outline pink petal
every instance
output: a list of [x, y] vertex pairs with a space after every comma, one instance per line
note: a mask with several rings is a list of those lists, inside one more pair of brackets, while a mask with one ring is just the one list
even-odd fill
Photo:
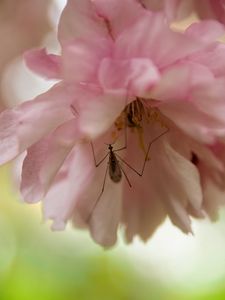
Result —
[[129, 60], [115, 60], [106, 58], [102, 60], [99, 70], [99, 81], [102, 87], [106, 90], [125, 89], [129, 89], [130, 93], [136, 96], [143, 97], [145, 96], [145, 93], [149, 91], [151, 87], [159, 81], [160, 77], [158, 70], [155, 66], [150, 59], [140, 58], [136, 58]]
[[[144, 174], [140, 179], [137, 174], [133, 172], [124, 166], [125, 171], [131, 183], [132, 187], [130, 187], [124, 179], [123, 213], [123, 223], [125, 226], [125, 232], [127, 242], [132, 242], [133, 238], [138, 235], [145, 241], [154, 233], [157, 228], [165, 219], [166, 215], [166, 211], [162, 203], [159, 199], [154, 187], [155, 181], [152, 177], [151, 169], [152, 167], [151, 161], [148, 161]], [[129, 150], [128, 149], [128, 154], [125, 159], [128, 163], [134, 167], [138, 171], [140, 171], [142, 167], [144, 159], [143, 151], [140, 151], [140, 147], [136, 148], [133, 143]], [[129, 139], [129, 143], [131, 142]]]
[[70, 106], [72, 102], [71, 97], [66, 88], [61, 85], [56, 85], [45, 93], [42, 94], [32, 101], [28, 101], [15, 108], [6, 110], [1, 113], [0, 118], [0, 163], [2, 164], [10, 160], [25, 150], [64, 122], [74, 118], [72, 111]]
[[58, 37], [61, 44], [65, 41], [71, 40], [75, 38], [93, 38], [101, 36], [106, 37], [108, 36], [108, 32], [106, 27], [102, 19], [98, 15], [92, 1], [88, 0], [68, 0], [66, 5], [62, 13], [59, 24], [58, 31]]
[[199, 111], [204, 113], [210, 116], [215, 119], [219, 123], [224, 124], [225, 108], [224, 94], [225, 92], [225, 78], [220, 78], [222, 79], [217, 79], [207, 85], [193, 91], [191, 100]]
[[180, 101], [172, 102], [166, 104], [166, 102], [160, 106], [160, 111], [175, 123], [179, 127], [185, 132], [189, 135], [198, 140], [204, 143], [213, 143], [216, 137], [222, 136], [225, 134], [224, 125], [225, 106], [224, 99], [224, 80], [218, 80], [218, 79], [198, 87], [191, 92], [188, 101], [184, 103]]
[[73, 216], [75, 207], [81, 198], [86, 196], [86, 191], [88, 186], [93, 179], [95, 168], [91, 151], [91, 148], [89, 144], [83, 144], [77, 145], [68, 157], [64, 163], [63, 167], [67, 172], [66, 176], [62, 177], [61, 173], [59, 172], [53, 182], [43, 202], [43, 208], [45, 219], [49, 219], [53, 220], [52, 229], [55, 230], [63, 230], [68, 220]]
[[[101, 197], [91, 215], [89, 222], [89, 226], [90, 232], [94, 240], [99, 244], [105, 247], [109, 247], [113, 246], [116, 242], [117, 238], [117, 232], [119, 224], [121, 217], [122, 208], [122, 204], [121, 185], [114, 183], [110, 180], [108, 175], [105, 185], [106, 185], [104, 192]], [[101, 187], [99, 184], [99, 188], [101, 192]]]
[[[132, 202], [139, 200], [140, 202], [140, 209], [144, 209], [151, 206], [156, 208], [156, 217], [147, 221], [147, 217], [149, 214], [142, 211], [140, 214], [140, 218], [134, 218], [134, 223], [130, 222], [132, 230], [130, 230], [128, 237], [131, 239], [135, 233], [142, 232], [144, 238], [146, 239], [162, 221], [165, 216], [163, 212], [167, 211], [173, 223], [177, 225], [184, 232], [191, 232], [190, 221], [187, 210], [189, 205], [198, 211], [201, 210], [202, 200], [202, 196], [199, 173], [196, 167], [191, 163], [189, 159], [174, 150], [169, 144], [170, 132], [165, 135], [153, 143], [149, 155], [151, 159], [147, 162], [145, 172], [141, 178], [137, 178], [136, 174], [126, 168], [127, 174], [132, 184], [132, 188], [125, 187], [127, 203], [131, 197]], [[141, 170], [145, 155], [137, 141], [133, 136], [133, 140], [129, 140], [129, 145], [133, 145], [127, 149], [126, 161], [130, 164], [137, 170]], [[144, 141], [147, 149], [148, 142], [158, 135], [161, 130], [151, 128], [144, 136]], [[191, 150], [187, 144], [184, 148], [186, 152]], [[146, 189], [146, 192], [139, 190], [142, 183], [142, 189]], [[147, 216], [143, 221], [143, 226], [141, 216]], [[135, 220], [139, 221], [135, 226]], [[140, 193], [141, 197], [138, 197], [138, 193]], [[132, 212], [134, 217], [135, 211]], [[132, 197], [137, 197], [136, 200]], [[160, 201], [160, 204], [155, 203]], [[151, 139], [149, 136], [151, 133]]]
[[79, 123], [79, 127], [83, 133], [93, 139], [106, 132], [110, 128], [122, 111], [127, 103], [129, 102], [126, 98], [126, 93], [124, 90], [120, 91], [105, 93], [102, 92], [101, 89], [84, 84], [82, 87], [76, 87], [74, 92], [77, 96], [76, 103], [76, 108], [79, 114], [79, 118], [78, 119]]
[[188, 97], [188, 93], [190, 88], [190, 80], [191, 70], [189, 66], [187, 65], [178, 65], [180, 64], [173, 66], [172, 68], [168, 68], [162, 75], [161, 79], [158, 84], [154, 87], [150, 93], [149, 98], [151, 98], [160, 101], [167, 101], [165, 102], [174, 101], [180, 101]]
[[187, 134], [193, 138], [204, 143], [210, 144], [214, 142], [216, 136], [224, 134], [224, 126], [214, 118], [210, 118], [210, 116], [200, 112], [196, 110], [192, 103], [187, 103], [185, 104], [176, 102], [169, 105], [164, 105], [160, 107], [161, 112], [170, 119], [181, 129]]
[[202, 194], [200, 182], [200, 177], [198, 172], [195, 166], [187, 159], [177, 152], [171, 147], [167, 144], [168, 145], [164, 144], [164, 156], [162, 164], [164, 164], [164, 189], [162, 186], [162, 194], [164, 198], [164, 203], [168, 210], [171, 219], [173, 223], [186, 233], [191, 232], [190, 221], [186, 208], [190, 202], [191, 206], [197, 210], [201, 210], [202, 200]]
[[115, 58], [130, 58], [139, 57], [151, 58], [158, 67], [163, 68], [190, 55], [195, 52], [200, 50], [206, 45], [202, 42], [180, 33], [171, 31], [165, 22], [163, 14], [146, 14], [137, 22], [131, 26], [119, 36], [116, 42], [116, 47]]
[[[121, 218], [122, 202], [122, 187], [121, 182], [117, 183], [112, 182], [107, 171], [108, 157], [97, 167], [95, 167], [94, 162], [93, 154], [90, 150], [90, 159], [92, 160], [91, 164], [94, 168], [91, 181], [85, 186], [85, 192], [80, 196], [74, 209], [73, 220], [74, 225], [80, 227], [88, 227], [92, 236], [95, 241], [105, 247], [110, 247], [114, 245], [117, 239], [117, 230]], [[108, 152], [108, 148], [103, 144], [107, 141], [107, 137], [102, 137], [93, 143], [96, 160], [98, 163]], [[104, 178], [106, 179], [104, 184]]]
[[[122, 0], [124, 1], [116, 0], [94, 0], [92, 1], [94, 4], [98, 15], [105, 19], [108, 24], [108, 29], [111, 35], [115, 38], [122, 32], [128, 28], [139, 18], [146, 12], [138, 1], [128, 0]], [[124, 12], [126, 12], [126, 17], [124, 17]]]
[[188, 62], [189, 63], [179, 63], [164, 70], [164, 71], [161, 75], [161, 79], [155, 87], [150, 91], [148, 98], [154, 99], [160, 101], [166, 102], [173, 101], [171, 102], [178, 101], [187, 100], [190, 98], [190, 94], [193, 89], [199, 86], [206, 85], [210, 83], [214, 82], [214, 77], [208, 68], [201, 65]]
[[63, 75], [63, 78], [68, 82], [74, 82], [78, 83], [83, 81], [84, 82], [91, 82], [93, 83], [97, 81], [97, 71], [102, 58], [111, 55], [111, 43], [109, 40], [101, 38], [96, 38], [94, 39], [90, 38], [87, 40], [78, 39], [66, 44], [62, 47]]
[[39, 142], [29, 148], [28, 147], [27, 155], [24, 161], [23, 166], [22, 176], [21, 191], [26, 202], [35, 202], [41, 200], [44, 196], [57, 173], [60, 168], [76, 142], [79, 135], [77, 127], [77, 120], [72, 120], [57, 128], [53, 133], [44, 138]]
[[225, 45], [222, 43], [215, 43], [210, 47], [209, 47], [203, 52], [196, 53], [196, 54], [191, 56], [190, 59], [192, 62], [196, 62], [205, 66], [209, 68], [213, 73], [216, 77], [223, 76], [225, 75]]
[[51, 229], [55, 231], [59, 231], [64, 230], [68, 219], [69, 219], [70, 209], [72, 209], [74, 204], [72, 198], [68, 196], [68, 191], [70, 187], [70, 183], [67, 178], [65, 179], [57, 182], [57, 184], [53, 185], [52, 186], [48, 192], [43, 202], [43, 209], [44, 219], [47, 220], [51, 220], [53, 221], [51, 227]]
[[57, 55], [49, 54], [47, 54], [45, 49], [34, 49], [36, 50], [32, 50], [25, 52], [24, 56], [26, 64], [30, 69], [41, 76], [46, 78], [47, 79], [61, 79], [61, 57]]
[[220, 23], [214, 20], [205, 20], [207, 21], [203, 21], [196, 23], [191, 24], [186, 31], [186, 34], [197, 39], [199, 39], [205, 42], [210, 43], [215, 41], [219, 38], [223, 36], [225, 33], [225, 26]]
[[216, 221], [218, 218], [219, 212], [219, 208], [225, 204], [224, 195], [224, 190], [218, 189], [218, 186], [209, 178], [203, 178], [203, 188], [204, 196], [203, 207], [206, 212], [212, 221]]

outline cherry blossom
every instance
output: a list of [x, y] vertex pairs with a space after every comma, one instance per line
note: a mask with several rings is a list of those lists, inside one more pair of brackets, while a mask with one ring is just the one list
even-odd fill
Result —
[[[128, 243], [138, 234], [144, 241], [148, 239], [167, 216], [185, 233], [191, 233], [191, 217], [202, 218], [207, 214], [213, 219], [221, 202], [221, 196], [215, 202], [210, 195], [215, 191], [219, 194], [224, 188], [224, 159], [221, 150], [224, 146], [225, 127], [224, 70], [220, 62], [224, 55], [224, 45], [216, 41], [224, 34], [224, 27], [216, 21], [205, 21], [191, 25], [184, 33], [178, 33], [171, 30], [163, 13], [153, 13], [140, 1], [69, 0], [62, 14], [58, 30], [58, 34], [62, 55], [48, 54], [45, 49], [28, 51], [25, 55], [26, 62], [29, 67], [43, 77], [57, 79], [58, 83], [44, 94], [15, 108], [3, 112], [0, 117], [0, 143], [1, 163], [7, 162], [26, 150], [27, 154], [23, 163], [21, 189], [24, 198], [29, 204], [43, 199], [44, 218], [53, 220], [52, 227], [55, 231], [64, 229], [68, 220], [72, 220], [75, 226], [88, 229], [96, 242], [106, 247], [115, 245], [118, 227], [122, 224]], [[117, 169], [117, 174], [113, 173], [113, 166]], [[98, 166], [94, 164], [103, 161]]]

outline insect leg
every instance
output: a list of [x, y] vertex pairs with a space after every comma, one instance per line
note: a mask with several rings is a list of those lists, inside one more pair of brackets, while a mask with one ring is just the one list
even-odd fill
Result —
[[97, 163], [95, 155], [93, 143], [91, 142], [90, 142], [92, 150], [94, 160], [95, 164], [96, 168], [97, 167], [106, 159], [109, 154], [109, 152]]
[[149, 144], [146, 154], [142, 169], [140, 173], [139, 172], [139, 176], [142, 176], [144, 172], [147, 160], [148, 160], [148, 156], [150, 151], [150, 149], [153, 143], [159, 139], [160, 138], [167, 133], [168, 133], [169, 129], [167, 128], [164, 132], [152, 140]]
[[101, 192], [98, 197], [93, 206], [89, 215], [87, 219], [87, 223], [89, 221], [91, 217], [93, 212], [97, 205], [103, 193], [104, 192], [106, 179], [109, 167], [109, 165], [107, 165], [106, 171], [104, 177], [104, 179]]
[[127, 147], [127, 128], [124, 129], [125, 133], [125, 145], [123, 147], [113, 150], [113, 152], [117, 152], [123, 150], [125, 150]]
[[[114, 152], [121, 151], [121, 150], [125, 150], [127, 147], [127, 123], [126, 116], [127, 118], [125, 111], [124, 114], [124, 139], [125, 143], [124, 146], [118, 149], [115, 149]], [[125, 100], [125, 104], [124, 108], [128, 107], [127, 106], [128, 96], [127, 94]]]
[[128, 167], [136, 173], [137, 175], [141, 176], [143, 175], [139, 172], [125, 161], [122, 157], [117, 154], [115, 154], [119, 160], [120, 160]]
[[145, 157], [143, 165], [141, 172], [138, 171], [124, 160], [124, 159], [117, 154], [116, 155], [121, 161], [137, 174], [137, 175], [142, 176], [144, 172], [149, 153], [151, 147], [154, 142], [164, 135], [170, 130], [167, 127], [166, 131], [165, 131], [161, 134], [152, 140], [149, 144]]
[[129, 179], [122, 166], [120, 165], [119, 165], [122, 171], [122, 172], [124, 175], [127, 181], [129, 186], [132, 187], [132, 186]]

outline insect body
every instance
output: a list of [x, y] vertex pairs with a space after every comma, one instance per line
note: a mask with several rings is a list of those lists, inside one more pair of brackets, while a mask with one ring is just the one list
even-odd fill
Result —
[[[94, 160], [96, 168], [100, 166], [106, 159], [108, 156], [108, 162], [105, 173], [103, 182], [102, 189], [92, 208], [91, 212], [87, 219], [88, 222], [103, 193], [105, 188], [106, 179], [108, 174], [113, 183], [117, 183], [121, 182], [123, 174], [129, 186], [132, 187], [129, 179], [126, 173], [123, 168], [123, 164], [124, 165], [134, 172], [140, 177], [142, 177], [144, 172], [145, 167], [148, 160], [148, 157], [152, 144], [162, 136], [166, 134], [169, 130], [167, 129], [162, 133], [149, 142], [149, 144], [145, 156], [141, 171], [137, 171], [137, 170], [123, 159], [117, 152], [127, 149], [127, 142], [126, 129], [125, 132], [125, 145], [122, 147], [114, 150], [112, 144], [108, 144], [108, 152], [98, 163], [96, 160], [93, 143], [91, 141], [91, 146]], [[142, 128], [141, 123], [142, 119], [140, 113], [140, 118], [134, 119], [132, 111], [131, 110], [127, 112], [127, 117], [128, 127]], [[138, 105], [138, 110], [140, 107]]]
[[108, 148], [109, 150], [109, 159], [108, 163], [109, 171], [109, 175], [112, 181], [116, 183], [121, 181], [122, 177], [122, 173], [120, 164], [113, 150], [113, 148], [111, 144], [110, 143]]
[[[108, 162], [104, 177], [102, 188], [102, 189], [91, 211], [92, 212], [96, 206], [100, 199], [104, 191], [107, 175], [108, 173], [110, 178], [114, 183], [120, 183], [122, 179], [122, 175], [124, 175], [130, 187], [131, 187], [131, 184], [120, 162], [126, 163], [125, 164], [129, 167], [130, 167], [119, 155], [114, 152], [117, 152], [126, 149], [126, 144], [124, 147], [117, 149], [113, 150], [113, 148], [112, 144], [108, 144], [108, 153], [97, 163], [95, 155], [93, 143], [91, 141], [91, 146], [94, 160], [96, 168], [97, 167], [99, 167], [105, 160], [108, 156]], [[88, 216], [87, 221], [90, 219], [92, 213]]]

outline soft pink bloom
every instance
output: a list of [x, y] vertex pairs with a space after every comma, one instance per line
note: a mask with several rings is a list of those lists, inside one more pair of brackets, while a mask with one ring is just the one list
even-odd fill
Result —
[[197, 14], [199, 18], [204, 19], [215, 19], [219, 21], [225, 25], [225, 1], [223, 0], [165, 0], [139, 0], [145, 7], [151, 10], [159, 11], [163, 11], [166, 13], [168, 20], [180, 20], [188, 16], [192, 13]]
[[[202, 218], [207, 214], [213, 217], [220, 203], [212, 201], [210, 194], [212, 189], [219, 191], [223, 189], [224, 169], [224, 159], [218, 154], [216, 145], [220, 142], [222, 148], [225, 134], [225, 81], [224, 72], [217, 60], [224, 57], [223, 45], [215, 41], [224, 33], [224, 27], [215, 21], [194, 24], [184, 33], [177, 33], [170, 30], [163, 14], [151, 12], [135, 0], [112, 0], [108, 1], [70, 0], [63, 12], [59, 26], [59, 36], [62, 52], [60, 56], [47, 54], [45, 50], [36, 50], [26, 53], [25, 58], [29, 67], [44, 77], [58, 79], [59, 83], [46, 93], [14, 109], [3, 112], [0, 118], [0, 144], [1, 164], [28, 150], [23, 164], [21, 190], [26, 202], [36, 202], [43, 198], [43, 207], [45, 218], [53, 220], [52, 229], [64, 229], [66, 222], [71, 218], [76, 226], [88, 228], [96, 242], [106, 246], [111, 246], [116, 242], [118, 225], [123, 223], [127, 240], [131, 241], [136, 234], [146, 241], [168, 214], [173, 223], [186, 233], [191, 232], [191, 216]], [[168, 127], [169, 131], [153, 142], [144, 173], [141, 178], [124, 163], [120, 163], [125, 173], [119, 183], [112, 182], [107, 173], [104, 191], [99, 199], [104, 179], [108, 158], [99, 167], [95, 167], [90, 141], [94, 144], [97, 161], [101, 160], [108, 151], [106, 144], [113, 143], [114, 150], [123, 146], [127, 131], [127, 148], [117, 153], [137, 171], [141, 170], [149, 143], [161, 135]], [[131, 184], [131, 189], [126, 179], [126, 175]]]
[[[0, 1], [0, 38], [1, 42], [0, 57], [0, 77], [2, 78], [4, 71], [9, 63], [15, 58], [23, 54], [25, 50], [30, 48], [39, 46], [41, 41], [46, 33], [50, 30], [50, 23], [47, 15], [48, 11], [51, 1], [39, 0], [22, 0], [18, 1], [10, 0], [5, 1]], [[0, 92], [0, 102], [7, 106], [7, 103], [4, 103], [4, 100], [1, 95], [1, 90]]]

